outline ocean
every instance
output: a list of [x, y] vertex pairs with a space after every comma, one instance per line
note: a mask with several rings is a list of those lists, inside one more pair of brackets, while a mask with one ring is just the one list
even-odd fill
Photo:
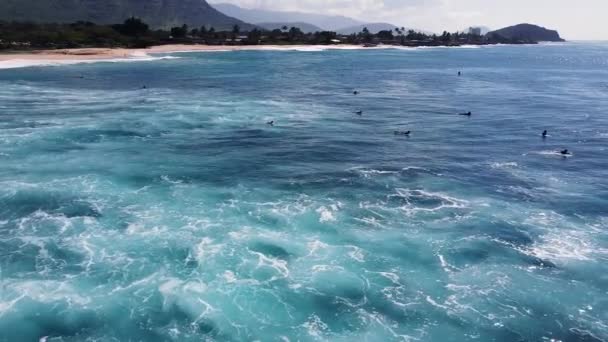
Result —
[[[0, 341], [608, 341], [608, 43], [575, 43], [449, 48], [330, 50], [313, 47], [296, 51], [175, 52], [141, 60], [0, 69]], [[410, 130], [410, 136], [393, 133]]]

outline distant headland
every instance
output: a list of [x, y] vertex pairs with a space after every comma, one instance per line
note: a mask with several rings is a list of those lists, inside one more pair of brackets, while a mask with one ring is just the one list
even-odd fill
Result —
[[530, 24], [521, 24], [512, 26], [493, 31], [486, 34], [487, 39], [493, 41], [503, 41], [507, 43], [515, 41], [530, 42], [561, 42], [565, 41], [560, 36], [558, 32], [554, 30], [550, 30], [542, 27]]

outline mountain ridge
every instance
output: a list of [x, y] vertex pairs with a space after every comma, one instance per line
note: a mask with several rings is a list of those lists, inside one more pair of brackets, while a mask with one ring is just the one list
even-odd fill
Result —
[[347, 27], [365, 24], [364, 22], [351, 18], [343, 16], [327, 15], [312, 13], [289, 11], [276, 11], [260, 9], [254, 9], [244, 8], [236, 5], [225, 3], [215, 3], [211, 5], [221, 12], [244, 21], [253, 23], [294, 22], [305, 23], [316, 26], [324, 30], [335, 31]]
[[79, 21], [89, 21], [98, 24], [117, 24], [132, 16], [140, 18], [153, 28], [168, 28], [172, 26], [179, 26], [186, 24], [192, 27], [204, 26], [227, 30], [237, 25], [244, 29], [250, 29], [254, 26], [243, 21], [226, 15], [209, 5], [206, 0], [106, 0], [102, 1], [96, 0], [0, 0], [0, 20], [9, 21], [27, 21], [41, 23], [67, 23]]

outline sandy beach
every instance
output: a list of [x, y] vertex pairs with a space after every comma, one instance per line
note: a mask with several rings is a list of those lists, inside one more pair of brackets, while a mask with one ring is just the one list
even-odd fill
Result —
[[364, 47], [360, 45], [349, 45], [345, 44], [335, 45], [242, 45], [238, 46], [218, 45], [195, 45], [176, 44], [155, 46], [143, 49], [111, 48], [88, 48], [44, 50], [0, 52], [0, 69], [6, 69], [36, 66], [48, 66], [100, 62], [104, 61], [113, 62], [148, 61], [163, 59], [181, 58], [176, 56], [162, 56], [173, 53], [200, 52], [260, 51], [294, 51], [311, 52], [327, 50], [362, 50], [385, 49], [402, 49], [407, 50], [433, 48], [481, 48], [477, 45], [465, 45], [457, 47], [447, 47], [443, 46], [431, 47], [411, 47], [388, 45], [381, 45], [374, 47]]
[[110, 48], [89, 48], [73, 49], [41, 50], [18, 52], [12, 52], [0, 53], [0, 68], [10, 68], [40, 65], [55, 65], [94, 62], [98, 61], [143, 60], [149, 59], [153, 54], [164, 54], [182, 52], [217, 52], [249, 50], [282, 50], [317, 51], [323, 49], [358, 49], [363, 47], [356, 45], [332, 45], [328, 46], [302, 45], [289, 45], [285, 46], [275, 45], [237, 46], [185, 45], [163, 45], [142, 49]]

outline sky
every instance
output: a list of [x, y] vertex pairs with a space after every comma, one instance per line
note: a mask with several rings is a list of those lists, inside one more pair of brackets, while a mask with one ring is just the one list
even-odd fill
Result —
[[347, 16], [367, 22], [388, 22], [396, 25], [437, 32], [463, 30], [470, 26], [486, 26], [492, 29], [496, 29], [520, 23], [530, 23], [558, 30], [563, 38], [573, 40], [608, 40], [608, 0], [435, 0], [211, 0], [210, 3], [228, 2], [247, 8], [257, 8], [275, 10], [290, 10], [326, 14], [334, 14]]

